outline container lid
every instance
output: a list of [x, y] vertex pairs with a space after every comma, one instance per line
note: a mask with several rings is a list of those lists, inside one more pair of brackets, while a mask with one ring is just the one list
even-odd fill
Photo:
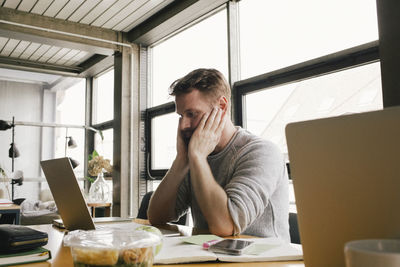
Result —
[[160, 244], [162, 240], [160, 236], [156, 234], [142, 230], [110, 229], [97, 229], [95, 230], [77, 230], [69, 232], [64, 238], [64, 245], [66, 246], [83, 248], [94, 249], [121, 249], [140, 248], [153, 247]]

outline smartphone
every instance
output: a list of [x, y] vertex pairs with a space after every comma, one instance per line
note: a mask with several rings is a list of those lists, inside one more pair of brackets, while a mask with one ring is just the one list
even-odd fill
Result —
[[221, 253], [233, 255], [241, 255], [244, 249], [248, 246], [253, 243], [253, 241], [249, 241], [234, 239], [225, 239], [221, 241], [214, 244], [209, 247], [209, 251], [210, 250], [217, 253]]

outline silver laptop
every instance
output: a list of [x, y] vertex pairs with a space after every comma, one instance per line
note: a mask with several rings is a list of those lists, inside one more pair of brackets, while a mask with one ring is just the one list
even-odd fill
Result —
[[305, 265], [309, 267], [332, 266], [345, 266], [344, 257], [344, 244], [351, 240], [374, 238], [400, 238], [400, 107], [395, 107], [382, 110], [338, 117], [288, 124], [286, 128], [286, 135], [298, 214], [298, 220], [301, 240], [303, 247]]
[[[43, 170], [57, 207], [62, 220], [56, 220], [53, 222], [56, 226], [70, 230], [74, 230], [78, 229], [87, 230], [95, 229], [95, 225], [93, 220], [90, 214], [74, 173], [69, 158], [60, 158], [45, 161], [41, 161], [41, 166]], [[105, 217], [95, 221], [96, 223], [101, 222], [116, 222], [131, 221], [133, 219], [116, 217]]]

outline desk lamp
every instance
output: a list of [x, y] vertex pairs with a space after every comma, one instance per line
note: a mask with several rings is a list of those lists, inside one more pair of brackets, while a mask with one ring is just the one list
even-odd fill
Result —
[[[72, 137], [73, 136], [68, 136], [68, 128], [66, 128], [65, 152], [65, 158], [67, 155], [67, 148], [75, 148], [77, 147], [77, 143], [76, 142]], [[70, 161], [73, 168], [74, 170], [80, 163], [78, 161], [70, 157], [68, 157]]]

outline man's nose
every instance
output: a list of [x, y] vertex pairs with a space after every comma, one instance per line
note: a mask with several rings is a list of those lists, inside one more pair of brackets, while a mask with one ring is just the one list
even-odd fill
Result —
[[190, 123], [191, 125], [190, 119], [183, 117], [180, 120], [180, 129], [182, 130], [190, 128]]

